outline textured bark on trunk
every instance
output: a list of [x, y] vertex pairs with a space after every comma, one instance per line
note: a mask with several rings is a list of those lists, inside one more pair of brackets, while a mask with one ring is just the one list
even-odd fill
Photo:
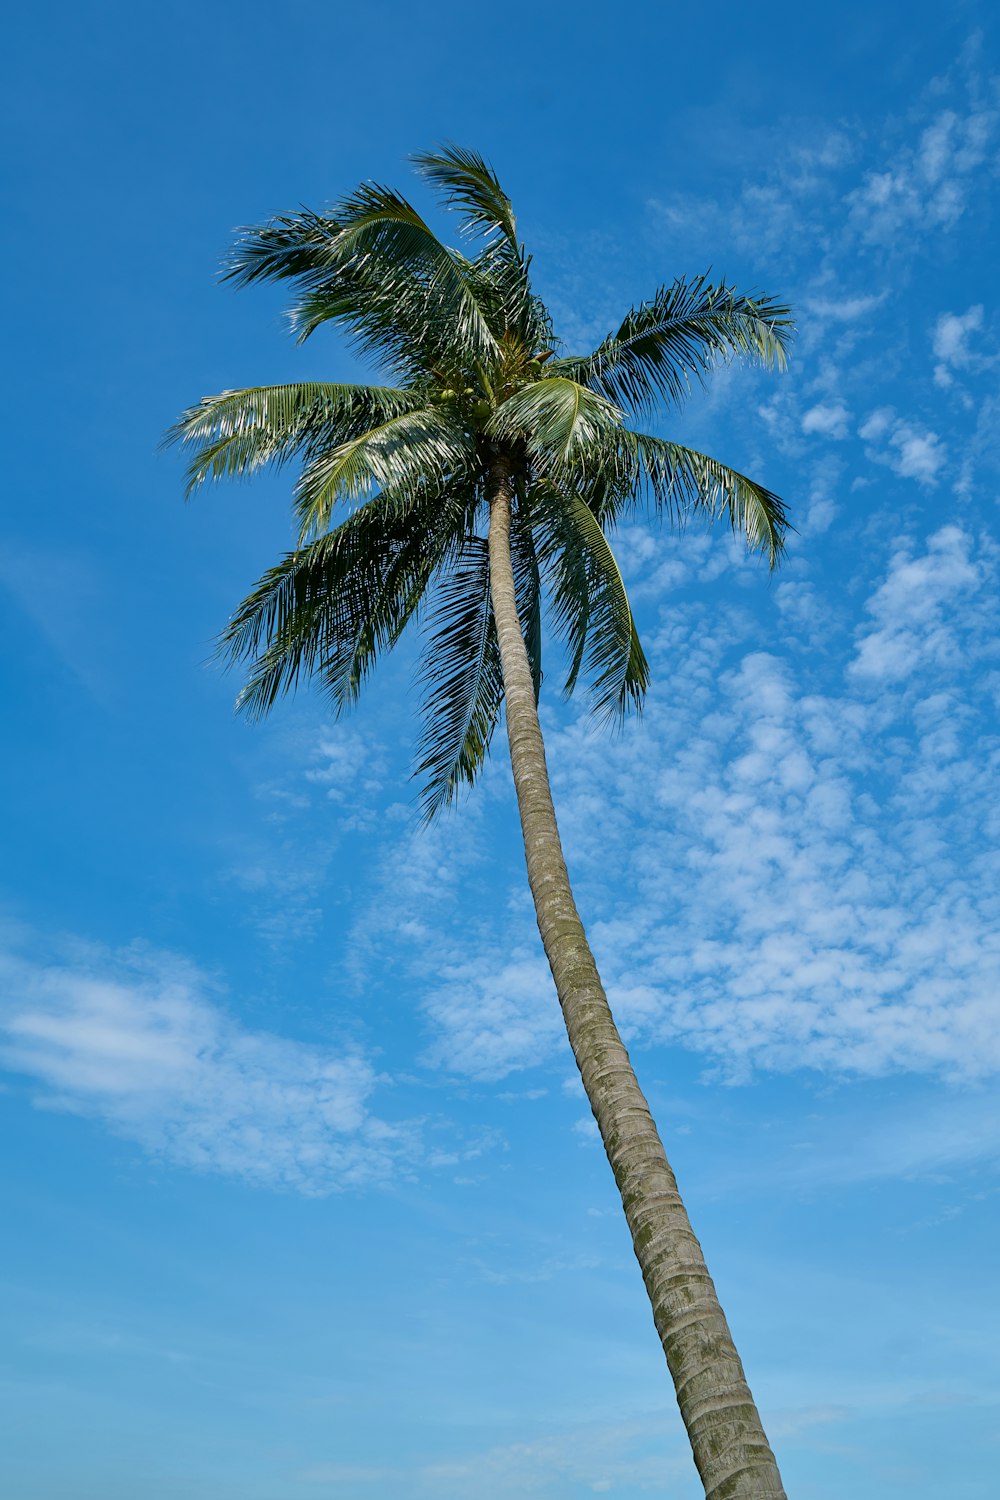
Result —
[[634, 1246], [707, 1500], [786, 1500], [781, 1480], [718, 1298], [651, 1115], [614, 1022], [572, 894], [556, 822], [529, 664], [516, 605], [510, 543], [513, 486], [510, 464], [498, 458], [491, 476], [489, 539], [490, 587], [502, 661], [508, 739], [530, 884], [540, 932], [575, 1057], [618, 1186]]

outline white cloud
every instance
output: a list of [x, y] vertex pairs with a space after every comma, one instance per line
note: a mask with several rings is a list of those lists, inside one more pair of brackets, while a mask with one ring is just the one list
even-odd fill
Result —
[[933, 350], [938, 359], [959, 366], [969, 363], [970, 355], [967, 345], [968, 335], [982, 326], [983, 318], [983, 305], [972, 306], [964, 315], [945, 313], [938, 318], [933, 335]]
[[947, 458], [946, 450], [938, 434], [927, 428], [921, 429], [907, 419], [898, 417], [890, 406], [874, 410], [859, 428], [859, 435], [869, 446], [866, 451], [869, 458], [890, 468], [902, 478], [911, 478], [923, 485], [930, 486], [934, 484]]
[[[661, 223], [668, 227], [674, 238], [696, 226], [701, 238], [707, 231], [713, 241], [728, 237], [743, 250], [758, 256], [770, 256], [796, 242], [824, 246], [829, 229], [825, 214], [837, 174], [854, 159], [855, 145], [841, 130], [822, 130], [811, 144], [789, 144], [787, 132], [783, 137], [780, 149], [768, 153], [769, 170], [756, 180], [743, 178], [728, 199], [712, 199], [680, 194], [651, 198], [649, 207]], [[803, 133], [811, 128], [802, 124]]]
[[[988, 663], [995, 658], [996, 558], [958, 527], [948, 525], [919, 547], [900, 543], [867, 601], [867, 621], [853, 641], [811, 618], [807, 583], [781, 595], [823, 645], [819, 652], [739, 650], [740, 623], [709, 620], [700, 605], [668, 610], [652, 650], [658, 683], [644, 717], [612, 747], [582, 718], [549, 735], [550, 765], [571, 868], [610, 995], [630, 1045], [678, 1042], [707, 1055], [730, 1077], [758, 1066], [869, 1075], [911, 1070], [967, 1079], [1000, 1072], [996, 975], [1000, 952], [1000, 753]], [[534, 942], [530, 912], [520, 905], [510, 919], [508, 948], [529, 955], [507, 962], [488, 955], [432, 994], [429, 1009], [439, 1059], [482, 1078], [564, 1056], [555, 1003]]]
[[466, 1496], [473, 1492], [483, 1500], [505, 1500], [512, 1494], [541, 1497], [570, 1494], [621, 1495], [662, 1490], [665, 1480], [681, 1486], [691, 1482], [691, 1460], [675, 1419], [658, 1410], [624, 1422], [591, 1421], [485, 1449], [392, 1470], [379, 1465], [346, 1465], [337, 1462], [313, 1464], [296, 1476], [301, 1482], [350, 1487], [395, 1478], [397, 1487], [422, 1497]]
[[926, 125], [916, 146], [906, 145], [895, 152], [882, 170], [869, 171], [859, 186], [847, 196], [850, 224], [863, 240], [887, 246], [895, 243], [911, 229], [952, 228], [965, 211], [970, 175], [986, 162], [997, 127], [997, 113], [974, 105], [964, 111], [944, 108]]
[[[785, 122], [780, 150], [759, 153], [768, 165], [757, 177], [743, 177], [730, 193], [712, 199], [678, 195], [651, 199], [650, 207], [675, 237], [696, 227], [699, 239], [730, 240], [743, 251], [768, 261], [796, 250], [807, 252], [814, 268], [818, 259], [828, 273], [827, 256], [863, 251], [909, 255], [934, 231], [950, 232], [966, 212], [978, 177], [986, 178], [992, 163], [1000, 111], [983, 101], [979, 79], [970, 76], [961, 86], [957, 79], [939, 79], [919, 107], [924, 121], [915, 140], [911, 115], [909, 137], [900, 143], [896, 121], [871, 138], [856, 121], [849, 131], [827, 131], [814, 146], [788, 145], [789, 139], [816, 130], [815, 122]], [[849, 322], [864, 318], [885, 296], [880, 291], [842, 300], [824, 294], [821, 274], [807, 308], [821, 320]], [[942, 96], [951, 95], [949, 104], [941, 108]]]
[[91, 1116], [165, 1161], [201, 1170], [230, 1173], [260, 1184], [287, 1186], [309, 1194], [388, 1178], [399, 1163], [413, 1158], [417, 1143], [411, 1127], [389, 1125], [370, 1113], [370, 1100], [380, 1080], [369, 1061], [354, 1047], [315, 1046], [243, 1027], [209, 997], [211, 987], [203, 974], [177, 958], [135, 947], [123, 953], [79, 952], [60, 962], [39, 962], [8, 952], [0, 956], [3, 996], [0, 1012], [0, 1060], [10, 1070], [36, 1080], [36, 1105]]
[[466, 1496], [472, 1491], [485, 1500], [504, 1500], [511, 1495], [579, 1494], [584, 1493], [625, 1495], [637, 1492], [662, 1491], [665, 1482], [681, 1485], [690, 1480], [691, 1460], [673, 1415], [655, 1411], [627, 1421], [594, 1421], [461, 1456], [457, 1459], [426, 1464], [417, 1473], [418, 1493], [436, 1496]]
[[365, 735], [355, 726], [337, 723], [323, 727], [310, 749], [310, 763], [303, 773], [305, 780], [312, 785], [323, 787], [328, 798], [339, 803], [357, 799], [359, 793], [376, 794], [382, 789], [385, 761], [383, 747], [369, 735]]
[[935, 325], [932, 336], [933, 351], [938, 361], [934, 373], [935, 383], [942, 387], [950, 386], [953, 382], [953, 370], [966, 368], [975, 362], [975, 357], [968, 345], [969, 336], [983, 326], [983, 306], [979, 304], [971, 307], [962, 315], [947, 313], [940, 315]]
[[991, 1089], [985, 1086], [959, 1096], [953, 1091], [934, 1097], [921, 1097], [916, 1103], [889, 1101], [877, 1107], [856, 1104], [846, 1119], [841, 1109], [819, 1122], [819, 1139], [813, 1149], [787, 1156], [777, 1169], [779, 1177], [815, 1184], [862, 1182], [888, 1178], [940, 1177], [973, 1166], [1000, 1162], [1000, 1123]]
[[897, 458], [890, 464], [901, 477], [915, 479], [920, 483], [933, 484], [946, 459], [945, 450], [937, 434], [929, 430], [920, 430], [903, 421], [898, 424], [889, 441], [897, 451]]
[[859, 434], [865, 441], [877, 441], [886, 435], [892, 425], [895, 415], [891, 407], [882, 407], [873, 411], [859, 429]]
[[805, 309], [815, 317], [825, 321], [849, 323], [856, 322], [866, 318], [884, 302], [886, 294], [868, 294], [851, 297], [834, 298], [827, 296], [817, 296], [809, 298], [805, 303]]
[[804, 434], [815, 434], [837, 440], [848, 437], [850, 413], [842, 401], [832, 403], [818, 403], [807, 410], [801, 419], [801, 428]]
[[894, 554], [885, 582], [872, 594], [865, 609], [874, 624], [862, 627], [858, 634], [856, 655], [847, 672], [856, 678], [882, 682], [903, 680], [924, 667], [960, 668], [963, 654], [961, 603], [970, 604], [977, 598], [985, 580], [985, 564], [971, 557], [971, 538], [957, 526], [946, 526], [929, 539], [925, 553], [915, 556], [910, 545], [901, 545]]
[[510, 957], [482, 950], [469, 962], [448, 968], [443, 986], [433, 988], [425, 1001], [425, 1011], [438, 1038], [427, 1053], [428, 1064], [479, 1079], [497, 1079], [550, 1055], [564, 1034], [548, 970], [542, 955], [535, 949]]

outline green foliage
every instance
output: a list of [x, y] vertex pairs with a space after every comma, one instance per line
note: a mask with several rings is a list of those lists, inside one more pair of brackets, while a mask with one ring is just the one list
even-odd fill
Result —
[[650, 675], [607, 531], [639, 506], [676, 525], [693, 515], [724, 516], [750, 547], [777, 564], [788, 522], [782, 502], [770, 491], [704, 454], [632, 429], [627, 418], [674, 405], [721, 360], [741, 358], [780, 368], [792, 326], [787, 307], [702, 277], [670, 283], [638, 306], [589, 355], [560, 357], [548, 312], [534, 291], [511, 203], [490, 166], [472, 151], [452, 146], [413, 158], [418, 172], [457, 217], [465, 251], [445, 246], [410, 202], [391, 189], [365, 183], [324, 215], [305, 210], [244, 232], [225, 273], [237, 285], [288, 279], [294, 290], [291, 319], [301, 340], [329, 321], [391, 377], [387, 386], [307, 383], [222, 392], [191, 407], [167, 436], [189, 449], [188, 491], [210, 480], [247, 477], [267, 465], [299, 464], [294, 496], [300, 545], [266, 574], [236, 611], [219, 644], [224, 655], [249, 669], [238, 706], [261, 716], [301, 680], [317, 678], [338, 714], [354, 701], [381, 653], [392, 647], [412, 620], [423, 620], [424, 728], [417, 754], [429, 817], [481, 770], [502, 710], [503, 690], [485, 536], [493, 471], [499, 462], [514, 479], [511, 545], [517, 603], [537, 694], [542, 682], [543, 608], [567, 653], [566, 692], [587, 682], [596, 714], [612, 720], [641, 705]]
[[168, 441], [179, 439], [196, 447], [187, 474], [189, 494], [207, 479], [242, 478], [269, 464], [279, 465], [298, 455], [308, 464], [326, 456], [331, 448], [365, 437], [374, 428], [425, 405], [425, 398], [415, 391], [371, 386], [305, 383], [230, 391], [206, 398], [186, 412], [168, 435]]
[[688, 281], [681, 279], [659, 289], [651, 300], [629, 311], [618, 330], [606, 338], [590, 356], [560, 361], [555, 369], [597, 390], [639, 414], [655, 411], [661, 403], [679, 404], [688, 392], [692, 375], [701, 382], [716, 363], [738, 356], [760, 362], [767, 367], [784, 367], [786, 342], [792, 326], [789, 310], [772, 299], [740, 295], [733, 287], [711, 284], [705, 276]]
[[598, 519], [580, 496], [556, 485], [542, 485], [534, 492], [533, 519], [540, 541], [540, 560], [551, 585], [553, 624], [566, 645], [570, 663], [564, 691], [571, 695], [582, 670], [591, 682], [594, 712], [605, 719], [620, 720], [629, 706], [640, 707], [649, 681], [648, 665], [637, 634], [625, 586], [612, 551]]
[[485, 430], [501, 442], [510, 441], [522, 444], [532, 468], [554, 475], [563, 472], [568, 466], [585, 467], [596, 446], [616, 436], [623, 423], [622, 413], [603, 396], [562, 375], [547, 375], [543, 372], [540, 377], [521, 383], [494, 412]]
[[474, 535], [466, 537], [457, 556], [447, 569], [430, 602], [422, 678], [427, 689], [424, 706], [424, 729], [418, 748], [417, 774], [427, 777], [423, 808], [428, 818], [451, 799], [459, 782], [472, 783], [486, 756], [504, 698], [499, 646], [490, 601], [487, 541]]

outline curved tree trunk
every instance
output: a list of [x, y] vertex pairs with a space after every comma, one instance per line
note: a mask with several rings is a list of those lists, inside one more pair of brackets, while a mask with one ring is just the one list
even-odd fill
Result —
[[491, 476], [489, 540], [490, 586], [502, 662], [508, 739], [530, 883], [539, 929], [578, 1067], [612, 1167], [707, 1500], [785, 1500], [785, 1492], [725, 1318], [654, 1123], [615, 1025], [573, 897], [556, 823], [530, 669], [517, 611], [510, 547], [512, 484], [510, 466], [499, 458]]

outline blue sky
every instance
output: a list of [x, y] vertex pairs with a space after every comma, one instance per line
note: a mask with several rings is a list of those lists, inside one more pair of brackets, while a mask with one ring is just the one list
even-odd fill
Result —
[[514, 199], [540, 282], [570, 349], [592, 344], [659, 281], [708, 269], [793, 301], [800, 333], [785, 377], [727, 369], [662, 428], [755, 475], [787, 498], [798, 532], [773, 580], [723, 534], [628, 528], [617, 543], [655, 673], [647, 713], [610, 741], [548, 680], [543, 722], [571, 870], [600, 961], [795, 1500], [974, 1500], [993, 1495], [998, 1464], [997, 1263], [1000, 658], [997, 635], [1000, 319], [994, 291], [1000, 91], [996, 30], [981, 4], [844, 4], [817, 14], [782, 4], [571, 9], [227, 4], [42, 6], [13, 20], [3, 90], [8, 142], [7, 497], [0, 533], [5, 858], [0, 884], [0, 1114], [4, 1127], [0, 1475], [14, 1500], [433, 1500], [699, 1493], [625, 1229], [573, 1070], [533, 928], [502, 745], [475, 796], [424, 831], [409, 773], [416, 726], [412, 644], [384, 668], [354, 719], [335, 725], [307, 693], [255, 728], [232, 718], [235, 683], [209, 664], [213, 636], [252, 581], [291, 540], [281, 476], [182, 503], [179, 458], [156, 451], [162, 430], [200, 394], [261, 381], [358, 375], [333, 336], [293, 347], [277, 290], [220, 290], [214, 276], [235, 227], [305, 203], [317, 207], [368, 176], [408, 188], [406, 153], [454, 138], [491, 156]]

